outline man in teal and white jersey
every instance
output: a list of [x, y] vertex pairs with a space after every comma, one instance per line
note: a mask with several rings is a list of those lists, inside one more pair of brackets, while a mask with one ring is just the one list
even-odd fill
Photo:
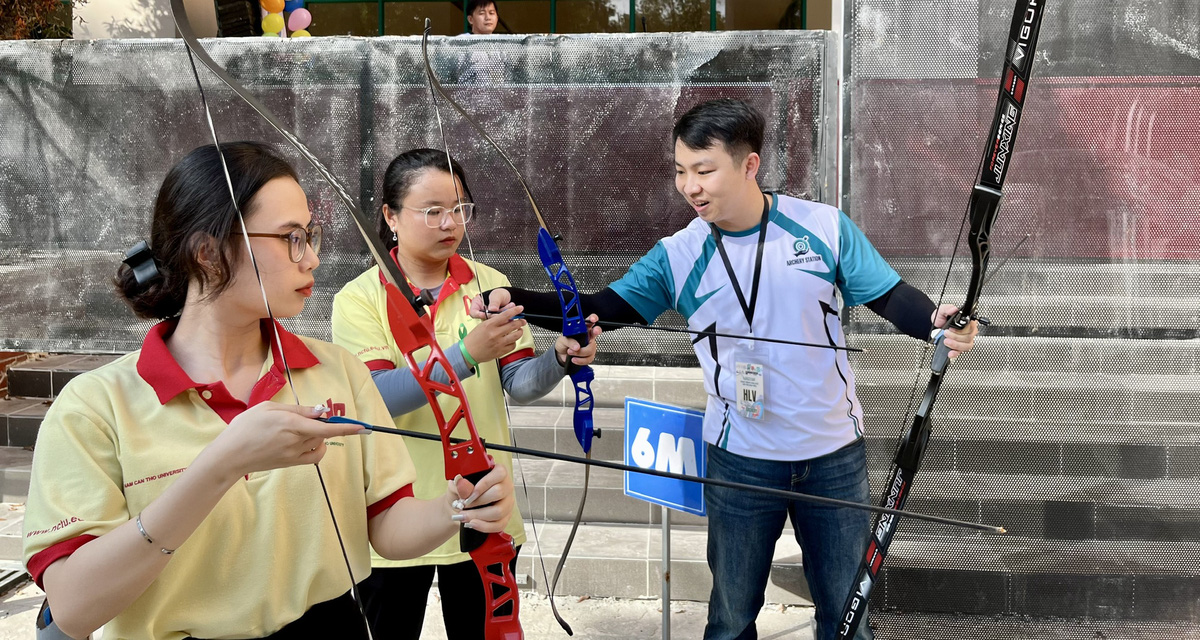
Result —
[[[759, 342], [755, 336], [841, 346], [846, 344], [838, 314], [847, 306], [864, 305], [909, 335], [924, 341], [957, 310], [952, 304], [938, 307], [923, 293], [904, 282], [845, 214], [833, 206], [762, 191], [757, 181], [764, 130], [764, 117], [742, 101], [723, 99], [699, 104], [680, 118], [674, 128], [676, 188], [698, 215], [687, 227], [660, 241], [620, 279], [596, 294], [581, 295], [582, 308], [606, 321], [648, 324], [669, 308], [681, 313], [692, 330], [740, 335], [746, 338], [699, 337], [694, 344], [708, 394], [704, 425], [709, 477], [866, 503], [869, 499], [861, 411], [846, 351]], [[804, 570], [816, 608], [816, 639], [834, 638], [841, 609], [864, 553], [870, 525], [869, 513], [705, 486], [708, 515], [708, 562], [714, 579], [704, 640], [756, 639], [755, 618], [763, 603], [775, 544], [789, 518], [803, 552]], [[487, 304], [495, 310], [510, 301], [524, 305], [528, 314], [560, 315], [556, 295], [514, 289], [492, 291]], [[978, 328], [974, 321], [963, 331], [947, 331], [946, 343], [954, 355], [972, 348]], [[856, 638], [871, 639], [869, 624], [860, 625]], [[482, 316], [484, 301], [475, 301], [475, 311]]]

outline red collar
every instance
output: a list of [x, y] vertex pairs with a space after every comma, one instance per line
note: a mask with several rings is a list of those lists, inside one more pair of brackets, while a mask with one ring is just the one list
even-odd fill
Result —
[[[210, 386], [192, 380], [176, 361], [165, 344], [165, 339], [173, 333], [178, 322], [178, 317], [155, 324], [145, 337], [137, 364], [138, 373], [154, 390], [161, 404], [165, 404], [185, 390]], [[294, 369], [307, 368], [319, 364], [319, 360], [298, 337], [287, 331], [276, 321], [274, 325], [286, 352], [288, 365]], [[273, 357], [271, 371], [279, 380], [284, 378], [283, 362], [270, 325], [265, 318], [260, 324], [263, 338], [271, 347]]]
[[[474, 279], [475, 275], [465, 260], [457, 254], [453, 254], [448, 261], [448, 267], [449, 275], [439, 291], [438, 299], [432, 307], [431, 312], [436, 316], [436, 310], [440, 302], [456, 291], [463, 285]], [[414, 286], [406, 279], [406, 283], [414, 296], [420, 294], [420, 288]], [[389, 253], [393, 260], [399, 267], [398, 256], [398, 248], [393, 248]], [[379, 275], [380, 284], [386, 284], [387, 280], [381, 268]]]

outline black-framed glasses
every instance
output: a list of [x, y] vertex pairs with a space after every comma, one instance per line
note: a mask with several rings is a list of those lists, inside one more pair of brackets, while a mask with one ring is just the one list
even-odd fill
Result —
[[[298, 263], [303, 259], [307, 247], [311, 246], [315, 256], [319, 254], [323, 237], [323, 230], [320, 224], [314, 223], [305, 228], [297, 228], [288, 233], [246, 233], [250, 237], [280, 238], [288, 242], [289, 246], [289, 257], [293, 263]], [[232, 232], [231, 236], [241, 237], [241, 232]]]
[[475, 203], [461, 203], [450, 209], [440, 206], [434, 206], [421, 209], [413, 207], [403, 206], [401, 207], [423, 213], [424, 224], [429, 228], [440, 228], [447, 216], [457, 224], [466, 224], [471, 218], [475, 208]]

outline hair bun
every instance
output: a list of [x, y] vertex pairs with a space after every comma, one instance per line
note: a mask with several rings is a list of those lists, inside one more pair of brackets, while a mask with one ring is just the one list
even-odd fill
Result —
[[162, 277], [150, 246], [146, 240], [141, 240], [125, 252], [125, 256], [122, 262], [132, 270], [136, 283], [140, 286], [145, 286], [154, 280]]

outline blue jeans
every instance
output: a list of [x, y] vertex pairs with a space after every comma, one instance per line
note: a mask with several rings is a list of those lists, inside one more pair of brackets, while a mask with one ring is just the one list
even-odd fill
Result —
[[[755, 619], [763, 604], [775, 545], [789, 516], [803, 554], [803, 569], [816, 608], [814, 637], [818, 640], [833, 639], [844, 605], [865, 552], [871, 519], [869, 512], [784, 499], [757, 493], [706, 485], [704, 490], [708, 516], [708, 563], [714, 579], [704, 640], [753, 640], [757, 638]], [[862, 438], [843, 448], [812, 460], [785, 462], [756, 459], [736, 455], [709, 444], [707, 448], [707, 477], [866, 503], [869, 499], [865, 445]], [[869, 620], [865, 614], [855, 640], [872, 640]]]

